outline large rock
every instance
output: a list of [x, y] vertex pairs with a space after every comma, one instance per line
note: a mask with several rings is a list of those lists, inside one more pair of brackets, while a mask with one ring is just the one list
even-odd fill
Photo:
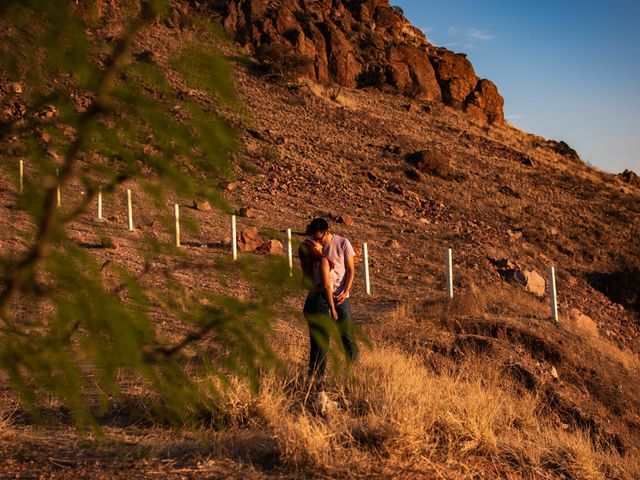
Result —
[[478, 81], [471, 63], [464, 54], [457, 54], [442, 48], [437, 48], [431, 56], [431, 60], [433, 64], [438, 81], [442, 91], [442, 98], [445, 104], [461, 110], [465, 104], [466, 100], [475, 88]]
[[256, 227], [252, 227], [240, 231], [237, 241], [237, 247], [240, 252], [253, 252], [257, 249], [263, 245], [264, 241], [261, 236], [260, 236]]
[[278, 240], [274, 239], [271, 239], [264, 242], [256, 251], [272, 255], [280, 255], [284, 254], [284, 247], [282, 243]]
[[389, 79], [398, 90], [408, 93], [413, 93], [420, 98], [436, 101], [441, 101], [442, 97], [438, 82], [432, 65], [426, 52], [412, 45], [393, 46], [389, 51]]
[[597, 325], [594, 320], [577, 309], [573, 308], [570, 313], [569, 317], [576, 329], [577, 330], [585, 333], [590, 336], [595, 338], [599, 337], [599, 333]]
[[545, 297], [546, 287], [544, 278], [535, 271], [533, 270], [529, 270], [507, 269], [500, 273], [509, 282], [523, 287], [526, 291], [540, 297]]
[[481, 79], [466, 100], [464, 110], [473, 118], [480, 123], [499, 124], [504, 124], [504, 112], [503, 114], [504, 101], [502, 97], [498, 92], [497, 88], [493, 82], [485, 79]]

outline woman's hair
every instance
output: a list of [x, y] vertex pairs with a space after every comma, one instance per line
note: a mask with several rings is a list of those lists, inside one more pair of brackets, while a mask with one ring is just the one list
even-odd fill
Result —
[[310, 240], [305, 240], [300, 246], [298, 250], [305, 283], [310, 282], [310, 286], [314, 284], [314, 267], [323, 257], [322, 253], [318, 250], [314, 241]]

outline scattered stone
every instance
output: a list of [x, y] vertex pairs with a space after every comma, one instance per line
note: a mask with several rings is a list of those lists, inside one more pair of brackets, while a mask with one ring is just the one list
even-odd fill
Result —
[[569, 316], [572, 321], [577, 329], [582, 331], [595, 338], [599, 337], [599, 332], [596, 324], [594, 320], [574, 307], [571, 311]]
[[[101, 237], [100, 242], [101, 248], [119, 250], [119, 245], [112, 239], [114, 238], [103, 236], [105, 237]], [[101, 268], [101, 270], [104, 266], [104, 263]]]
[[490, 258], [489, 260], [498, 268], [503, 269], [513, 269], [516, 267], [515, 266], [512, 261], [506, 258], [494, 259]]
[[193, 208], [199, 211], [206, 212], [211, 211], [211, 206], [207, 200], [194, 200], [193, 203]]
[[343, 214], [338, 217], [338, 222], [349, 226], [353, 224], [353, 219], [350, 215], [346, 214]]
[[239, 232], [237, 243], [238, 250], [241, 252], [253, 252], [260, 247], [261, 247], [264, 241], [260, 236], [256, 227], [252, 227]]
[[423, 174], [417, 170], [413, 168], [412, 168], [405, 171], [405, 175], [410, 179], [415, 181], [419, 181], [423, 179]]
[[391, 206], [391, 213], [393, 217], [398, 218], [403, 218], [405, 215], [405, 213], [403, 209], [396, 205], [392, 205], [394, 206]]
[[23, 93], [23, 89], [21, 84], [17, 82], [15, 82], [11, 84], [11, 88], [14, 93], [19, 94]]
[[421, 150], [410, 153], [405, 156], [406, 161], [421, 172], [432, 175], [438, 176], [442, 178], [448, 178], [451, 173], [451, 169], [449, 156], [436, 150]]
[[282, 243], [278, 240], [274, 239], [271, 239], [264, 242], [257, 250], [258, 252], [273, 255], [279, 255], [284, 254], [284, 247]]
[[156, 62], [157, 58], [156, 54], [153, 51], [147, 50], [137, 53], [134, 54], [134, 57], [140, 62], [152, 64]]
[[386, 247], [396, 250], [400, 248], [400, 245], [398, 241], [394, 239], [389, 239], [385, 244]]
[[237, 189], [237, 184], [234, 182], [229, 182], [226, 186], [226, 190], [231, 191], [233, 191]]
[[431, 223], [431, 221], [429, 219], [422, 217], [418, 220], [419, 223], [427, 225]]
[[619, 176], [626, 182], [632, 185], [636, 185], [640, 186], [640, 178], [635, 172], [631, 170], [625, 169]]
[[255, 210], [249, 207], [243, 207], [238, 210], [238, 215], [245, 218], [255, 218]]
[[526, 166], [533, 166], [534, 164], [534, 162], [532, 158], [528, 156], [524, 155], [521, 158], [521, 163]]
[[522, 238], [523, 234], [522, 230], [518, 229], [510, 229], [506, 231], [508, 235], [509, 236], [511, 241], [516, 241]]
[[521, 197], [520, 193], [519, 193], [507, 185], [502, 185], [502, 186], [498, 188], [498, 191], [503, 194], [507, 196], [510, 196], [514, 198], [520, 199]]
[[554, 380], [558, 380], [559, 378], [558, 372], [557, 371], [554, 365], [553, 367], [552, 365], [551, 369], [551, 373], [550, 371], [551, 376]]

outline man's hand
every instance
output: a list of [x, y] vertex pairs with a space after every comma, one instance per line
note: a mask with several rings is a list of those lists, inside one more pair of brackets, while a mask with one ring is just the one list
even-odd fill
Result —
[[331, 315], [334, 321], [337, 321], [338, 319], [338, 314], [335, 308], [332, 308], [331, 311]]
[[342, 292], [341, 294], [335, 297], [334, 298], [335, 303], [338, 305], [342, 303], [346, 300], [348, 293], [349, 292]]

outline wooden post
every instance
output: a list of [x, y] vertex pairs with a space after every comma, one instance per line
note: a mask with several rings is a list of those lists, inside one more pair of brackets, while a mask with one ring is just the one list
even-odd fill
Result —
[[447, 291], [448, 296], [449, 300], [453, 298], [453, 283], [452, 260], [452, 250], [448, 247], [445, 252], [445, 259]]
[[292, 235], [291, 230], [289, 227], [287, 230], [287, 252], [289, 267], [290, 273], [290, 277], [293, 276], [293, 266], [292, 245]]
[[179, 205], [175, 203], [175, 221], [176, 241], [176, 247], [180, 247], [181, 246], [180, 237], [180, 233], [179, 212]]
[[370, 280], [369, 272], [368, 251], [368, 246], [366, 242], [362, 246], [363, 260], [364, 272], [364, 276], [365, 290], [367, 295], [371, 295]]
[[234, 261], [237, 260], [237, 247], [236, 216], [232, 214], [231, 225], [231, 231], [232, 253], [232, 257]]
[[22, 194], [24, 189], [24, 160], [21, 159], [19, 162], [19, 193]]
[[56, 169], [56, 185], [57, 203], [57, 207], [60, 208], [61, 206], [61, 194], [59, 180], [59, 169]]
[[98, 192], [97, 202], [98, 212], [97, 211], [98, 216], [98, 220], [103, 220], [102, 203], [102, 188], [100, 185]]
[[128, 217], [129, 231], [133, 231], [134, 229], [133, 223], [132, 206], [132, 201], [131, 190], [127, 188], [127, 193], [128, 213]]
[[554, 322], [558, 322], [557, 294], [556, 290], [555, 271], [555, 267], [552, 266], [548, 268], [549, 282], [550, 303], [551, 311], [551, 318]]

